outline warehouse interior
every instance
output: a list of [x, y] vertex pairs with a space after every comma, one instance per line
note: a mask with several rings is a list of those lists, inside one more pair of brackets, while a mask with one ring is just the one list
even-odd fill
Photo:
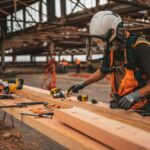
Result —
[[[122, 17], [125, 29], [131, 33], [140, 34], [148, 41], [150, 41], [150, 0], [0, 0], [0, 60], [1, 64], [0, 71], [0, 79], [11, 80], [23, 79], [25, 87], [20, 91], [15, 91], [12, 99], [8, 97], [8, 104], [5, 98], [0, 101], [0, 106], [9, 104], [13, 104], [11, 101], [20, 99], [30, 101], [44, 101], [52, 103], [60, 104], [63, 108], [72, 106], [74, 111], [79, 111], [79, 116], [82, 110], [88, 112], [92, 121], [92, 116], [101, 115], [118, 122], [118, 128], [129, 128], [119, 123], [120, 122], [134, 127], [142, 136], [147, 144], [150, 137], [150, 117], [145, 117], [144, 119], [131, 111], [127, 114], [123, 110], [121, 119], [120, 110], [111, 112], [110, 110], [104, 110], [110, 99], [109, 96], [111, 78], [108, 74], [103, 80], [89, 86], [82, 90], [82, 94], [97, 100], [98, 104], [94, 104], [90, 102], [83, 103], [79, 101], [56, 99], [49, 96], [52, 89], [57, 88], [63, 91], [67, 91], [72, 85], [80, 83], [90, 77], [100, 66], [101, 62], [91, 63], [86, 60], [87, 48], [87, 42], [90, 36], [89, 27], [93, 15], [100, 11], [110, 10]], [[105, 130], [90, 124], [84, 131], [78, 130], [79, 126], [84, 128], [84, 121], [82, 121], [76, 116], [72, 116], [64, 109], [56, 111], [56, 119], [54, 109], [54, 119], [49, 120], [49, 125], [46, 124], [46, 119], [43, 121], [32, 116], [23, 117], [17, 114], [24, 108], [9, 108], [0, 111], [0, 150], [33, 150], [37, 149], [42, 150], [63, 150], [70, 149], [75, 150], [79, 149], [83, 150], [88, 149], [92, 150], [97, 149], [149, 149], [150, 145], [143, 147], [143, 145], [133, 140], [126, 140], [126, 136], [120, 137], [114, 133], [107, 136], [107, 131], [101, 135], [105, 138], [98, 140], [100, 134], [93, 132], [97, 129], [103, 133]], [[92, 55], [96, 58], [98, 56], [103, 57], [103, 51], [97, 48]], [[117, 144], [109, 143], [105, 139], [109, 139], [114, 134]], [[121, 148], [119, 142], [128, 147]], [[121, 132], [131, 131], [135, 129], [132, 128]], [[66, 118], [66, 124], [61, 117], [62, 112], [62, 118]], [[73, 94], [74, 98], [80, 94]], [[71, 119], [77, 123], [71, 123]], [[86, 135], [86, 130], [90, 129]], [[99, 106], [103, 108], [98, 108]], [[4, 119], [6, 123], [4, 124]], [[131, 142], [131, 147], [129, 146]]]

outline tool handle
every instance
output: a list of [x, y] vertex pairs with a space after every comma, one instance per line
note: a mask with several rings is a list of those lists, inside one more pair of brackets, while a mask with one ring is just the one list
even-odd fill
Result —
[[7, 79], [5, 80], [9, 82], [7, 83], [16, 83], [16, 80], [11, 79]]
[[25, 107], [23, 106], [34, 105], [43, 104], [44, 106], [48, 105], [48, 102], [24, 102], [20, 103], [17, 103], [17, 105], [21, 107], [21, 106]]
[[49, 113], [39, 114], [39, 117], [50, 116], [54, 115], [54, 112], [47, 112]]
[[54, 112], [50, 112], [42, 114], [36, 114], [32, 113], [22, 112], [21, 115], [35, 116], [38, 117], [51, 118], [54, 114]]
[[0, 108], [14, 108], [19, 106], [16, 105], [11, 105], [7, 106], [0, 106]]
[[48, 104], [47, 102], [21, 102], [23, 103], [18, 103], [15, 105], [1, 106], [0, 107], [1, 108], [16, 108], [14, 107], [18, 108], [17, 107], [19, 108], [26, 107], [30, 105], [34, 105], [43, 104], [45, 106], [49, 105]]
[[23, 89], [24, 81], [23, 79], [19, 79], [18, 78], [19, 84], [17, 88], [19, 90]]

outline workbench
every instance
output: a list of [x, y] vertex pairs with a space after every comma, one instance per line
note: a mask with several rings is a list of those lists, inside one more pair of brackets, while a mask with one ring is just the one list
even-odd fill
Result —
[[60, 99], [56, 99], [52, 98], [49, 91], [33, 87], [28, 86], [24, 86], [23, 90], [18, 92], [14, 95], [14, 99], [1, 100], [0, 105], [10, 105], [15, 104], [18, 102], [43, 101], [48, 102], [51, 104], [55, 104], [63, 106], [59, 109], [54, 110], [54, 116], [52, 119], [46, 118], [39, 118], [31, 116], [25, 116], [21, 117], [20, 112], [28, 111], [32, 108], [40, 107], [42, 106], [30, 106], [26, 108], [9, 108], [3, 110], [12, 115], [16, 118], [23, 121], [24, 123], [37, 130], [48, 137], [67, 148], [73, 150], [87, 150], [85, 149], [94, 150], [108, 149], [129, 150], [137, 150], [150, 149], [150, 117], [143, 117], [139, 115], [132, 111], [116, 110], [111, 110], [108, 105], [100, 102], [96, 104], [92, 104], [89, 102], [81, 102], [77, 101], [76, 97], [72, 96], [63, 101]]

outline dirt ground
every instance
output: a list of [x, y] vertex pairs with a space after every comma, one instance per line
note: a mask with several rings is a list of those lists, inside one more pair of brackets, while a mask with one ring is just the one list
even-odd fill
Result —
[[[67, 149], [52, 140], [43, 135], [37, 131], [31, 128], [23, 123], [23, 125], [21, 122], [14, 118], [15, 129], [15, 132], [21, 132], [21, 136], [19, 138], [15, 136], [11, 135], [14, 129], [10, 129], [8, 126], [10, 125], [10, 117], [8, 114], [6, 121], [5, 129], [2, 123], [0, 123], [0, 150], [50, 150], [63, 150]], [[90, 98], [94, 98], [99, 101], [102, 101], [107, 103], [109, 100], [108, 94], [110, 90], [109, 80], [108, 82], [105, 78], [103, 81], [93, 84], [81, 91], [82, 94], [88, 94]], [[57, 87], [62, 89], [63, 90], [67, 90], [70, 86], [81, 82], [87, 78], [83, 77], [74, 77], [70, 75], [66, 74], [61, 74], [63, 75], [58, 74], [60, 75], [57, 75]], [[18, 77], [22, 78], [25, 80], [25, 84], [28, 85], [41, 88], [41, 84], [44, 78], [43, 74], [26, 74], [24, 75], [19, 75]], [[0, 120], [2, 120], [4, 111], [0, 111]], [[10, 134], [8, 138], [7, 136]]]

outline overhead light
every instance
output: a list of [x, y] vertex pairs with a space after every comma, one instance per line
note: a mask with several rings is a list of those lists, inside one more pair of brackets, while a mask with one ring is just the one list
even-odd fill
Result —
[[150, 21], [148, 19], [144, 22], [149, 23]]
[[28, 45], [25, 43], [23, 43], [23, 47], [26, 47]]
[[147, 14], [147, 11], [145, 10], [140, 10], [142, 11], [138, 11], [138, 12], [143, 14]]
[[46, 43], [45, 41], [42, 46], [45, 47], [48, 45], [47, 41]]

